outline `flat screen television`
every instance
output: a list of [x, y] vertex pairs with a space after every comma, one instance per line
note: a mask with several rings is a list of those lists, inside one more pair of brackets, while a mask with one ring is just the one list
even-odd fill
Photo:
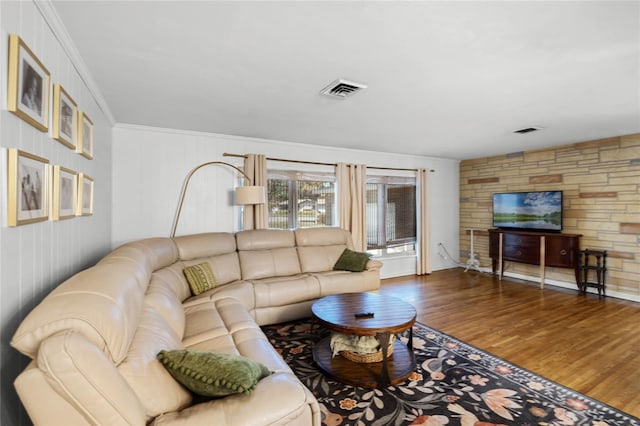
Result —
[[493, 227], [507, 229], [517, 229], [533, 231], [540, 231], [561, 232], [563, 212], [562, 205], [562, 191], [533, 191], [527, 192], [495, 193], [493, 197]]

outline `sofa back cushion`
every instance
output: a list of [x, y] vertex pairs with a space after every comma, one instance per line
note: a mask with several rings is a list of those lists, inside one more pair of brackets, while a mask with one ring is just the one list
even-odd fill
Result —
[[115, 262], [107, 264], [100, 264], [74, 275], [55, 289], [37, 306], [32, 310], [22, 322], [13, 337], [11, 345], [27, 356], [34, 358], [43, 339], [61, 331], [69, 329], [79, 333], [106, 353], [113, 363], [118, 363], [126, 356], [129, 346], [138, 327], [142, 311], [144, 293], [135, 276], [136, 266], [128, 262]]
[[[230, 233], [205, 233], [178, 237], [174, 239], [179, 251], [182, 269], [205, 262], [207, 262], [214, 275], [217, 286], [240, 280], [241, 276], [240, 265], [236, 248], [236, 241], [234, 235]], [[181, 279], [187, 285], [186, 279], [183, 276]], [[188, 298], [192, 295], [189, 293]]]
[[185, 316], [182, 304], [183, 297], [189, 294], [181, 282], [180, 269], [181, 268], [179, 263], [155, 272], [152, 277], [145, 295], [145, 304], [155, 309], [163, 318], [177, 336], [181, 340], [184, 334], [185, 326]]
[[242, 278], [246, 280], [295, 275], [301, 273], [300, 265], [295, 247], [295, 237], [292, 230], [284, 230], [263, 229], [259, 230], [253, 230], [241, 231], [236, 234], [236, 238]]
[[124, 244], [112, 251], [97, 263], [104, 264], [116, 262], [129, 262], [136, 265], [142, 270], [148, 271], [147, 275], [140, 277], [139, 281], [146, 286], [150, 273], [158, 269], [165, 267], [174, 263], [178, 260], [178, 250], [174, 242], [169, 238], [158, 237], [145, 239]]
[[178, 251], [174, 242], [168, 238], [150, 238], [128, 243], [120, 246], [108, 254], [98, 262], [98, 265], [127, 264], [131, 267], [131, 271], [142, 291], [146, 290], [151, 276], [154, 271], [172, 264], [178, 260]]
[[343, 229], [334, 227], [328, 228], [325, 227], [321, 228], [311, 228], [295, 229], [295, 235], [298, 254], [302, 272], [309, 273], [331, 271], [343, 252], [345, 248], [353, 249], [352, 237], [349, 232]]
[[182, 262], [183, 268], [207, 262], [215, 278], [216, 286], [220, 286], [232, 282], [236, 281], [241, 279], [241, 273], [238, 253], [234, 251], [235, 252], [215, 256], [196, 259]]
[[229, 233], [217, 232], [219, 233], [203, 233], [177, 237], [173, 239], [178, 249], [180, 260], [186, 261], [232, 253], [236, 251], [236, 241], [233, 234]]
[[295, 236], [296, 245], [299, 247], [314, 246], [320, 246], [343, 245], [353, 250], [353, 245], [351, 233], [344, 229], [337, 227], [320, 227], [316, 228], [300, 228], [293, 231]]

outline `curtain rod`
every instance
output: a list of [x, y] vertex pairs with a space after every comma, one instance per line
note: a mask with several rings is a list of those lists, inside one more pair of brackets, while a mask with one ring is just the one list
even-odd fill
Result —
[[[333, 166], [337, 166], [337, 163], [328, 163], [308, 161], [285, 159], [268, 157], [265, 159], [272, 161], [288, 162], [293, 163], [307, 164], [320, 165]], [[367, 166], [367, 168], [372, 169], [383, 170], [406, 171], [418, 171], [418, 169], [404, 168], [377, 167], [371, 166]], [[228, 157], [247, 158], [247, 155], [241, 154], [223, 153], [223, 156]], [[429, 172], [435, 172], [435, 169], [430, 169]]]

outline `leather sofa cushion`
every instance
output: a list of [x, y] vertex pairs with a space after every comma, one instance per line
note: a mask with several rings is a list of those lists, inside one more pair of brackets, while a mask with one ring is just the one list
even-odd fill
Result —
[[61, 284], [27, 315], [12, 338], [11, 345], [27, 356], [35, 359], [40, 343], [46, 338], [61, 331], [69, 329], [77, 331], [104, 351], [115, 364], [121, 362], [125, 357], [140, 321], [144, 294], [135, 277], [135, 266], [128, 262], [118, 262], [114, 264], [101, 264], [80, 272]]
[[150, 258], [148, 257], [146, 252], [138, 247], [134, 247], [129, 245], [124, 245], [119, 247], [118, 247], [97, 263], [98, 265], [123, 264], [129, 264], [140, 287], [144, 290], [154, 269]]
[[217, 285], [222, 285], [242, 279], [241, 278], [241, 274], [240, 265], [237, 252], [227, 253], [209, 257], [195, 259], [183, 262], [184, 267], [191, 266], [205, 261], [208, 262], [215, 277]]
[[331, 271], [345, 248], [353, 249], [351, 234], [343, 229], [335, 227], [331, 228], [310, 228], [296, 229], [294, 232], [302, 272], [309, 273]]
[[183, 341], [184, 347], [188, 348], [207, 340], [229, 335], [246, 328], [251, 328], [258, 329], [257, 325], [251, 316], [242, 305], [241, 302], [233, 298], [226, 298], [187, 306], [184, 309], [186, 320], [186, 326]]
[[156, 358], [157, 354], [162, 350], [183, 349], [182, 342], [156, 310], [149, 306], [146, 306], [139, 326], [126, 358], [117, 368], [120, 373], [127, 381], [144, 407], [148, 417], [152, 418], [162, 413], [179, 410], [191, 404], [192, 399], [191, 394], [178, 383], [166, 370]]
[[293, 231], [289, 230], [265, 229], [260, 229], [258, 230], [248, 230], [237, 232], [236, 237], [238, 251], [255, 250], [262, 250], [289, 247], [295, 247], [295, 236]]
[[[97, 419], [104, 424], [144, 424], [147, 420], [144, 409], [134, 392], [123, 377], [117, 372], [116, 368], [103, 352], [77, 332], [66, 330], [44, 340], [38, 353], [37, 362], [47, 381], [71, 404], [85, 417], [84, 422]], [[46, 420], [46, 424], [56, 424], [51, 416]], [[28, 391], [37, 394], [41, 389], [33, 388]]]
[[152, 275], [150, 284], [166, 286], [168, 294], [173, 294], [180, 301], [184, 301], [192, 296], [191, 291], [185, 278], [183, 272], [185, 265], [181, 262], [177, 262], [174, 264], [156, 271]]
[[251, 280], [272, 277], [280, 277], [293, 275], [301, 273], [298, 255], [295, 248], [279, 248], [264, 250], [242, 251], [238, 253], [240, 261], [242, 279], [247, 280]]
[[346, 245], [331, 245], [327, 246], [316, 246], [298, 247], [298, 254], [302, 272], [307, 273], [311, 273], [331, 271], [345, 249]]
[[338, 227], [324, 227], [320, 228], [302, 228], [294, 230], [296, 243], [297, 247], [316, 246], [323, 246], [342, 245], [350, 249], [354, 249], [352, 239], [350, 232]]
[[178, 260], [178, 251], [174, 242], [169, 238], [155, 237], [157, 238], [149, 238], [125, 244], [129, 247], [139, 248], [145, 251], [151, 263], [153, 270], [156, 270], [174, 263]]
[[291, 305], [299, 302], [312, 300], [320, 297], [320, 288], [318, 280], [314, 277], [309, 275], [295, 275], [297, 276], [274, 278], [267, 278], [260, 280], [253, 280], [255, 296], [256, 308]]
[[178, 260], [178, 251], [174, 242], [170, 238], [154, 237], [123, 244], [108, 254], [97, 263], [110, 262], [116, 260], [128, 259], [138, 264], [148, 264], [151, 271], [167, 266], [174, 263]]
[[233, 234], [229, 233], [217, 232], [219, 233], [205, 233], [176, 237], [173, 239], [179, 252], [179, 256], [181, 260], [186, 261], [195, 259], [211, 257], [229, 253], [235, 252], [236, 248], [236, 241]]
[[195, 305], [205, 302], [231, 297], [237, 299], [244, 306], [245, 310], [250, 311], [255, 305], [254, 293], [252, 284], [246, 281], [239, 280], [222, 286], [218, 286], [199, 295], [191, 297], [183, 302], [183, 307]]
[[313, 424], [309, 416], [309, 401], [312, 397], [302, 383], [290, 374], [286, 373], [277, 373], [269, 376], [260, 381], [251, 395], [238, 394], [211, 400], [195, 405], [179, 412], [167, 413], [153, 420], [152, 426], [168, 425], [172, 426], [205, 425], [226, 426], [249, 425], [308, 425]]
[[268, 325], [281, 323], [311, 316], [311, 308], [315, 300], [309, 300], [289, 305], [277, 306], [272, 306], [252, 309], [251, 313], [259, 325]]
[[344, 293], [346, 282], [348, 282], [349, 291], [354, 292], [366, 292], [379, 288], [379, 274], [377, 270], [366, 270], [359, 273], [353, 273], [345, 271], [334, 271], [322, 272], [314, 274], [320, 284], [321, 297], [334, 294]]

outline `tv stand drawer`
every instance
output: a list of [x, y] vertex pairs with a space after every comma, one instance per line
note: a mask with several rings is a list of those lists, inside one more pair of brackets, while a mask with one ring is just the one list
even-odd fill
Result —
[[540, 235], [530, 235], [510, 233], [503, 233], [503, 245], [505, 248], [505, 255], [506, 253], [506, 247], [517, 247], [527, 251], [534, 250], [539, 250], [540, 246]]
[[533, 246], [531, 247], [512, 245], [505, 245], [503, 248], [503, 259], [513, 261], [525, 263], [536, 264], [540, 264], [540, 258], [539, 243], [537, 247]]

